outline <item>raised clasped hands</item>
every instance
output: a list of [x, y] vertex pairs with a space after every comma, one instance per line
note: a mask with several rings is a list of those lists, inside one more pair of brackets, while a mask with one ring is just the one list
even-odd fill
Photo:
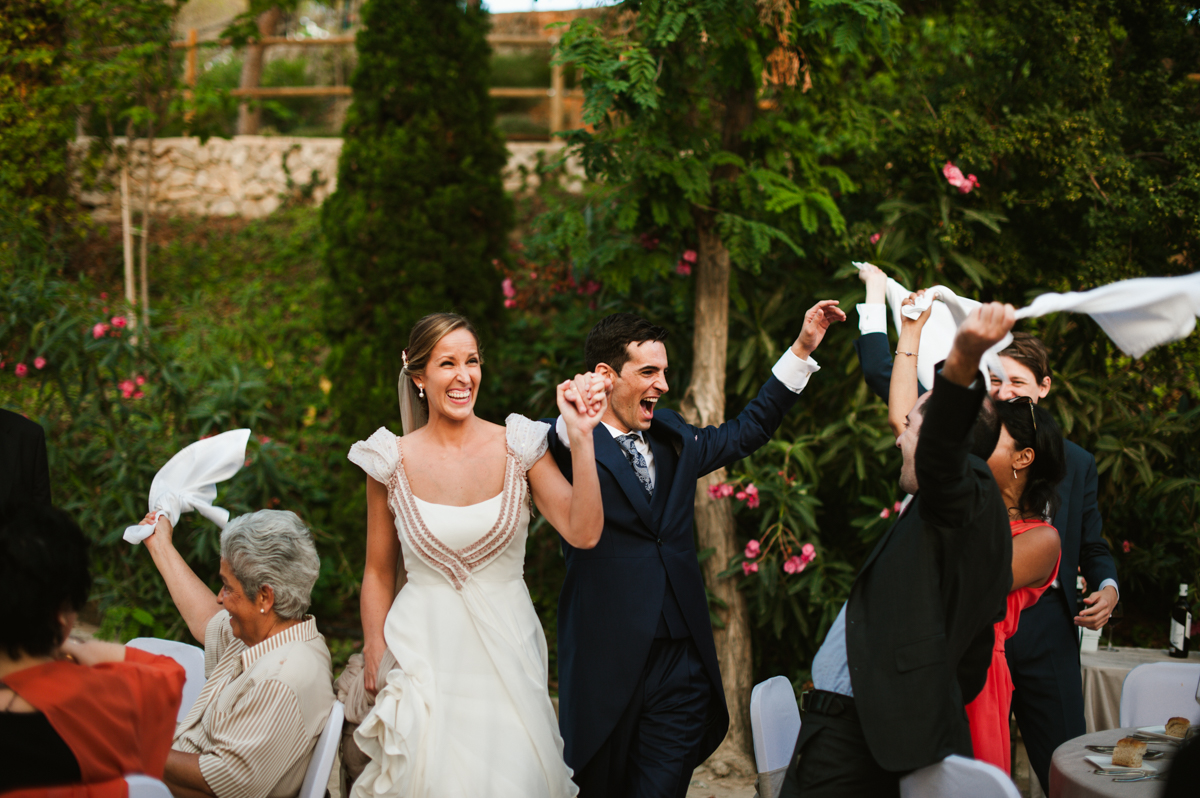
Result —
[[865, 300], [866, 304], [881, 304], [885, 303], [888, 277], [881, 269], [873, 264], [867, 263], [860, 268], [859, 279], [863, 281], [866, 286], [866, 295]]
[[572, 379], [565, 381], [557, 386], [556, 399], [559, 410], [570, 430], [588, 434], [598, 425], [607, 408], [608, 395], [613, 385], [609, 378], [593, 372], [578, 374]]
[[792, 347], [793, 353], [802, 360], [807, 360], [811, 354], [820, 344], [826, 332], [832, 324], [846, 320], [846, 314], [838, 308], [839, 300], [822, 300], [808, 310], [805, 315], [802, 329]]

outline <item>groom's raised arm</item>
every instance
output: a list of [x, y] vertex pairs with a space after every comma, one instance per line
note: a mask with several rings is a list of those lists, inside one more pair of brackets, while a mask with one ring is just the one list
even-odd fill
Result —
[[734, 419], [719, 426], [699, 428], [688, 425], [699, 448], [699, 473], [703, 475], [734, 462], [757, 450], [767, 443], [807, 383], [809, 376], [820, 368], [811, 356], [832, 324], [845, 320], [846, 316], [837, 306], [838, 300], [821, 300], [807, 312], [800, 334], [771, 370], [772, 374], [753, 401]]

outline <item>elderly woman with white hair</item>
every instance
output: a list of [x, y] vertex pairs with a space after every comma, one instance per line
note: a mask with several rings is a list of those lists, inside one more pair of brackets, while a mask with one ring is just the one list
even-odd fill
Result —
[[[305, 615], [321, 565], [309, 530], [293, 512], [262, 510], [234, 519], [220, 534], [220, 592], [216, 594], [193, 572], [172, 544], [172, 526], [166, 517], [159, 518], [146, 545], [192, 635], [204, 645], [206, 684], [186, 718], [178, 724], [163, 778], [175, 796], [216, 796], [220, 798], [282, 798], [297, 795], [316, 743], [334, 703], [330, 654], [312, 616]], [[153, 513], [141, 523], [155, 523]]]

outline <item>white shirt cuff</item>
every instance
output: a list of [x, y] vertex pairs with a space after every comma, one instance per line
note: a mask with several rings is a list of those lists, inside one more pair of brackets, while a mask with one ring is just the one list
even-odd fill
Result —
[[798, 394], [802, 392], [808, 381], [810, 375], [821, 368], [811, 356], [805, 360], [799, 359], [789, 346], [774, 366], [772, 370], [773, 375], [791, 391]]
[[560, 442], [569, 449], [570, 445], [569, 437], [566, 423], [564, 418], [560, 415], [557, 419], [555, 426], [556, 433]]
[[861, 303], [856, 305], [856, 309], [859, 315], [859, 328], [861, 334], [878, 333], [887, 333], [886, 323], [887, 319], [886, 313], [887, 305], [882, 303], [874, 304]]
[[1118, 595], [1118, 601], [1119, 599], [1119, 588], [1115, 579], [1109, 578], [1102, 581], [1097, 589], [1097, 592], [1103, 589], [1108, 586], [1112, 586], [1114, 590]]

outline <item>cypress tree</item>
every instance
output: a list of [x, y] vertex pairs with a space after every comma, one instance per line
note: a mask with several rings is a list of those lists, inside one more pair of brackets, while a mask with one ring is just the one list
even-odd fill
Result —
[[337, 189], [321, 209], [326, 261], [333, 282], [325, 307], [327, 329], [333, 345], [329, 369], [334, 385], [333, 399], [344, 435], [365, 437], [382, 423], [398, 430], [397, 384], [402, 350], [414, 321], [433, 311], [455, 311], [468, 316], [487, 339], [499, 321], [502, 305], [495, 259], [504, 257], [512, 210], [500, 178], [508, 153], [495, 127], [489, 92], [488, 15], [477, 4], [420, 0], [373, 0], [364, 7], [364, 29], [357, 34], [358, 64], [353, 79], [354, 101], [346, 120]]

